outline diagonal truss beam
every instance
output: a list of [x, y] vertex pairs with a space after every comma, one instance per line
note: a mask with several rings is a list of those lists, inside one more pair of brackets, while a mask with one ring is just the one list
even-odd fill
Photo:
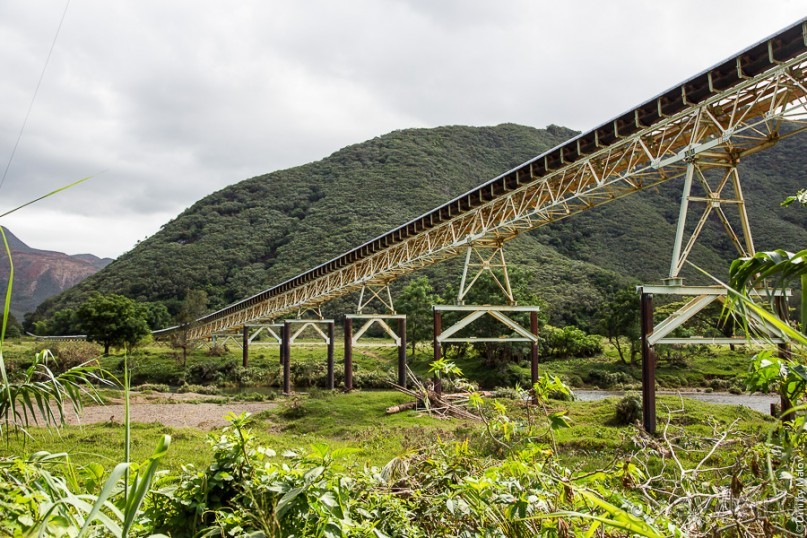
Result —
[[520, 234], [687, 174], [688, 163], [694, 159], [721, 167], [775, 145], [778, 140], [801, 132], [807, 128], [807, 18], [622, 115], [547, 152], [428, 213], [333, 260], [252, 297], [201, 318], [189, 336], [201, 337], [255, 320], [274, 319], [301, 308], [318, 305], [370, 285], [380, 286], [405, 274], [458, 255], [477, 241], [508, 241]]

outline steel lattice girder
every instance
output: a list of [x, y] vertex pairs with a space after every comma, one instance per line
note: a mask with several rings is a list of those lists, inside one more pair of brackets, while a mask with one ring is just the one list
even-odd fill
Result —
[[[480, 241], [507, 241], [522, 233], [684, 175], [689, 162], [697, 158], [701, 167], [734, 165], [741, 158], [774, 145], [781, 138], [807, 129], [807, 23], [802, 22], [697, 76], [625, 114], [550, 151], [411, 222], [348, 253], [277, 286], [198, 320], [190, 336], [199, 337], [259, 319], [274, 319], [301, 308], [317, 306], [367, 285], [380, 285], [418, 269], [458, 255], [470, 244]], [[786, 122], [789, 130], [780, 132]]]

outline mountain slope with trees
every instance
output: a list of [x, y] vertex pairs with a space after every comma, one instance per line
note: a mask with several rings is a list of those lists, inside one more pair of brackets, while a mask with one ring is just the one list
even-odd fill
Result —
[[[495, 127], [446, 127], [397, 131], [343, 149], [320, 161], [244, 180], [205, 197], [100, 272], [40, 306], [31, 319], [43, 319], [64, 308], [75, 308], [94, 291], [121, 294], [140, 301], [162, 302], [175, 314], [189, 290], [206, 291], [211, 311], [258, 292], [336, 256], [411, 219], [570, 138], [575, 132], [555, 125], [543, 130], [505, 123]], [[639, 281], [656, 282], [667, 273], [680, 196], [680, 180], [528, 233], [509, 243], [505, 253], [514, 266], [521, 267], [555, 323], [590, 324], [590, 317], [608, 292]], [[796, 248], [807, 243], [807, 219], [804, 214], [778, 207], [779, 201], [802, 187], [806, 138], [794, 137], [742, 164], [742, 178], [758, 248]], [[735, 253], [716, 224], [708, 229], [703, 243], [694, 250], [691, 260], [722, 277]], [[458, 283], [461, 270], [458, 259], [427, 270], [438, 291]], [[334, 306], [334, 314], [345, 312]], [[347, 308], [343, 300], [335, 305]]]

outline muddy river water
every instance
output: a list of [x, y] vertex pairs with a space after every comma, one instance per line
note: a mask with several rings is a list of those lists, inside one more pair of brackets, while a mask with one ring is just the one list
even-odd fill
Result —
[[[770, 414], [770, 404], [780, 401], [778, 396], [773, 394], [735, 394], [719, 392], [708, 393], [700, 392], [684, 392], [658, 391], [656, 395], [675, 395], [680, 394], [685, 397], [707, 402], [712, 403], [735, 405], [741, 405], [766, 414]], [[616, 397], [621, 398], [626, 392], [618, 391], [594, 390], [586, 390], [578, 389], [573, 392], [579, 401], [591, 401], [598, 400], [610, 397]]]

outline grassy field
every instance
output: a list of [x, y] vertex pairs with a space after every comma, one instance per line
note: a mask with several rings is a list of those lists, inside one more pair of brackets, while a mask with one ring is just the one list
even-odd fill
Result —
[[[479, 425], [414, 413], [385, 416], [384, 409], [408, 399], [401, 393], [373, 390], [395, 380], [396, 349], [383, 347], [364, 347], [354, 350], [355, 386], [364, 389], [348, 394], [335, 394], [315, 388], [325, 380], [325, 349], [319, 346], [300, 346], [292, 349], [292, 371], [297, 393], [290, 397], [276, 397], [281, 375], [277, 345], [252, 345], [249, 368], [241, 368], [241, 349], [234, 346], [214, 356], [206, 349], [195, 350], [183, 366], [176, 351], [155, 343], [137, 350], [129, 359], [134, 385], [152, 384], [208, 390], [213, 393], [233, 388], [247, 394], [259, 388], [269, 392], [261, 398], [277, 398], [277, 408], [255, 415], [252, 428], [262, 443], [280, 452], [317, 443], [357, 449], [356, 462], [379, 465], [404, 452], [440, 438], [447, 439], [481, 435]], [[556, 402], [557, 409], [567, 409], [573, 426], [556, 434], [561, 457], [573, 465], [601, 466], [632, 447], [636, 429], [612, 424], [616, 398], [594, 402]], [[123, 452], [123, 427], [111, 423], [68, 427], [55, 431], [33, 428], [30, 438], [7, 436], [0, 455], [40, 452], [67, 452], [78, 465], [94, 461], [110, 464], [121, 460]], [[693, 387], [722, 390], [738, 386], [737, 378], [747, 369], [749, 351], [703, 348], [685, 357], [660, 358], [658, 376], [661, 387]], [[623, 365], [608, 347], [603, 355], [594, 358], [558, 360], [542, 363], [539, 370], [556, 374], [574, 385], [637, 389], [641, 367]], [[189, 463], [199, 466], [208, 464], [211, 452], [204, 448], [209, 434], [200, 430], [171, 428], [156, 424], [133, 425], [133, 460], [143, 459], [150, 454], [161, 435], [168, 433], [174, 439], [166, 465], [172, 470]], [[673, 424], [697, 435], [707, 435], [710, 423], [727, 425], [737, 420], [736, 429], [749, 435], [760, 435], [770, 429], [771, 419], [741, 407], [712, 405], [685, 399], [684, 411], [672, 413]], [[502, 373], [483, 365], [473, 357], [456, 360], [467, 377], [490, 389], [499, 381], [515, 379], [527, 387], [529, 372], [527, 365], [509, 365]], [[8, 339], [3, 350], [7, 360], [19, 368], [41, 344]], [[416, 375], [426, 376], [431, 356], [431, 348], [423, 346], [409, 362]], [[668, 409], [680, 409], [681, 401], [673, 397], [659, 398], [659, 421], [663, 423]], [[119, 376], [124, 356], [114, 355], [100, 359], [102, 366]], [[341, 364], [337, 368], [337, 380], [341, 380]]]
[[[333, 448], [355, 448], [352, 460], [357, 465], [383, 465], [395, 456], [437, 441], [468, 438], [477, 443], [485, 442], [485, 430], [482, 423], [433, 417], [424, 411], [411, 411], [387, 416], [385, 408], [409, 400], [404, 394], [387, 391], [357, 391], [347, 394], [314, 391], [310, 394], [277, 398], [278, 407], [255, 415], [251, 427], [261, 444], [277, 451], [304, 449], [314, 443], [324, 443]], [[635, 438], [640, 435], [635, 426], [617, 426], [614, 421], [616, 397], [594, 402], [551, 402], [551, 410], [566, 410], [572, 420], [570, 428], [557, 430], [558, 455], [565, 465], [583, 470], [603, 467], [632, 451], [641, 449]], [[40, 451], [66, 452], [77, 466], [96, 461], [108, 469], [123, 458], [123, 426], [110, 423], [80, 426], [67, 426], [59, 430], [30, 429], [30, 437], [10, 435], [0, 445], [0, 456], [30, 454]], [[691, 436], [693, 440], [711, 437], [714, 426], [724, 430], [730, 426], [742, 436], [759, 440], [773, 427], [773, 419], [739, 406], [712, 405], [687, 399], [667, 396], [659, 398], [659, 420], [662, 427], [669, 419], [676, 436]], [[187, 464], [203, 467], [210, 463], [211, 453], [208, 444], [217, 435], [192, 428], [172, 428], [157, 424], [133, 424], [133, 461], [145, 460], [163, 434], [170, 434], [173, 442], [163, 467], [174, 471]], [[519, 402], [503, 400], [514, 419], [525, 419], [525, 411]], [[534, 420], [540, 421], [540, 411], [534, 408], [531, 412]], [[549, 445], [550, 438], [538, 436], [535, 441]]]

